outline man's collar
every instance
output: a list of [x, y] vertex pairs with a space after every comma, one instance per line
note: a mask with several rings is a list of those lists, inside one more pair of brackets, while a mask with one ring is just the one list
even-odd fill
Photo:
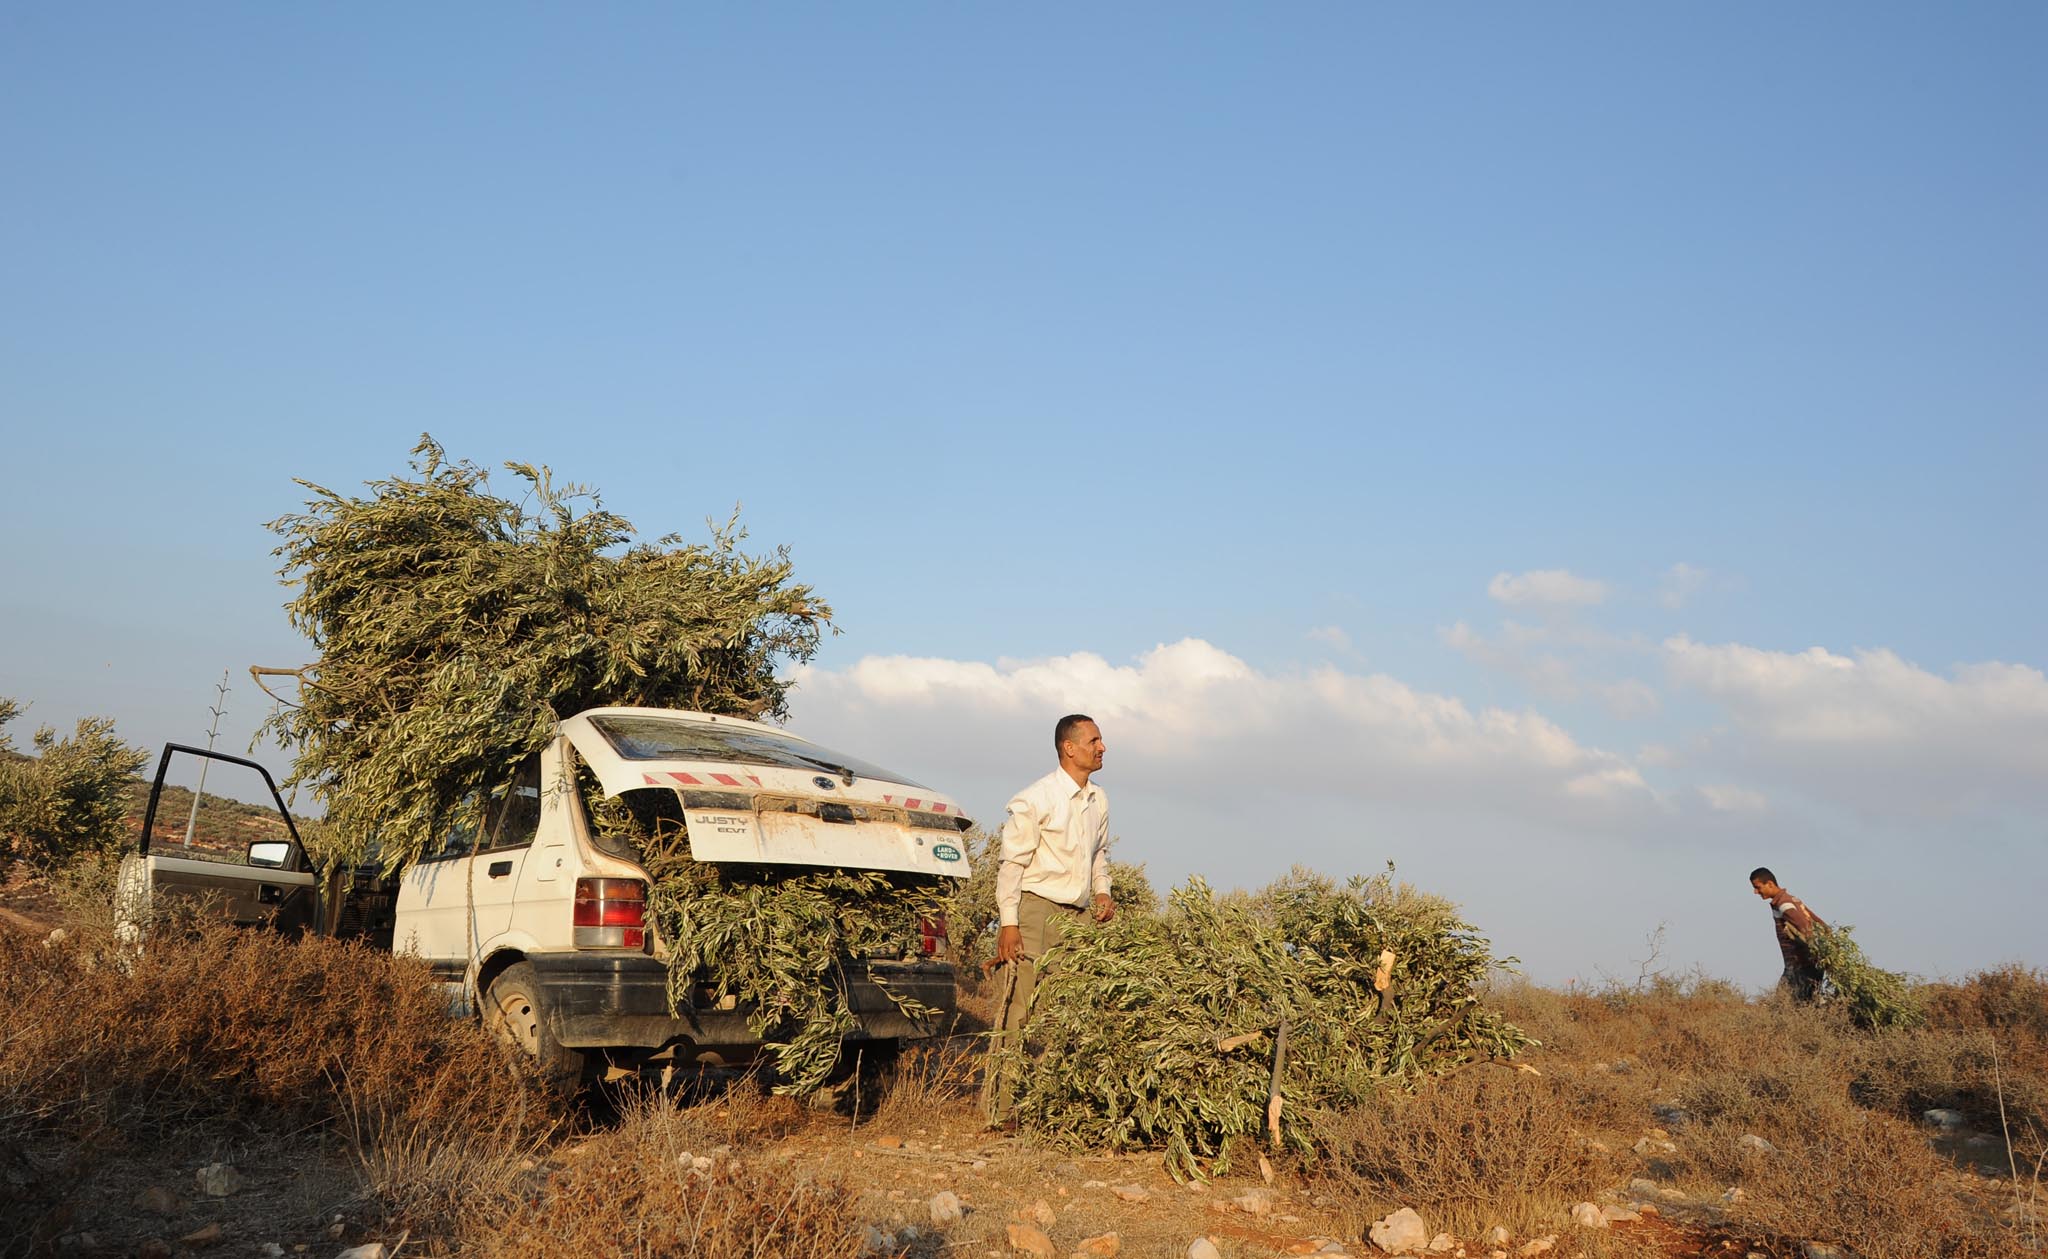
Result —
[[1056, 766], [1054, 773], [1071, 789], [1070, 795], [1083, 793], [1095, 790], [1092, 781], [1085, 786], [1077, 781], [1071, 774], [1064, 765]]

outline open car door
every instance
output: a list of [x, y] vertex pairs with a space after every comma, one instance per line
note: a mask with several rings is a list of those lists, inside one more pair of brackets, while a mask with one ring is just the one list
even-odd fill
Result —
[[[137, 942], [155, 916], [175, 900], [194, 901], [240, 925], [268, 927], [296, 935], [317, 923], [317, 879], [289, 813], [269, 772], [255, 761], [185, 745], [167, 744], [163, 749], [136, 848], [123, 858], [117, 894], [117, 922], [123, 935]], [[276, 807], [250, 806], [204, 792], [206, 773], [200, 777], [201, 790], [192, 796], [181, 836], [158, 836], [159, 810], [165, 800], [166, 780], [174, 754], [200, 758], [205, 768], [228, 767], [253, 787], [252, 770]]]

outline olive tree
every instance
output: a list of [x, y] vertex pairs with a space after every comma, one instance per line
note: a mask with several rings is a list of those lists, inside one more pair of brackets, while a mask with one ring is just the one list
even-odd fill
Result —
[[[0, 731], [0, 872], [17, 859], [42, 872], [60, 868], [83, 856], [110, 853], [119, 847], [123, 837], [126, 787], [146, 759], [146, 753], [117, 738], [112, 719], [93, 717], [79, 719], [72, 736], [60, 739], [52, 728], [42, 727], [33, 735], [34, 758], [17, 756], [10, 739]], [[0, 697], [0, 728], [19, 715], [19, 704]]]
[[503, 783], [515, 764], [549, 740], [558, 719], [597, 705], [645, 705], [768, 719], [784, 716], [787, 684], [776, 672], [784, 662], [809, 660], [830, 623], [830, 610], [807, 586], [795, 583], [786, 547], [762, 556], [744, 553], [736, 515], [698, 543], [670, 534], [646, 543], [587, 486], [556, 482], [548, 468], [517, 462], [504, 465], [520, 488], [516, 498], [493, 493], [487, 472], [424, 436], [414, 449], [410, 474], [372, 482], [355, 497], [299, 480], [312, 495], [304, 511], [274, 520], [291, 622], [311, 640], [316, 659], [302, 670], [296, 706], [280, 705], [264, 726], [295, 754], [289, 783], [307, 787], [322, 805], [341, 854], [359, 856], [374, 842], [388, 869], [420, 857], [472, 803]]

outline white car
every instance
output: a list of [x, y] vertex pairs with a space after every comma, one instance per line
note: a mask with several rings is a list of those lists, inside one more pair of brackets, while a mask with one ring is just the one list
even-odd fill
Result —
[[[527, 761], [486, 813], [483, 835], [465, 827], [449, 834], [443, 849], [389, 878], [373, 870], [354, 870], [334, 904], [319, 904], [316, 877], [286, 813], [282, 838], [253, 841], [240, 862], [196, 859], [152, 838], [156, 806], [174, 752], [260, 769], [254, 762], [177, 745], [166, 746], [137, 851], [123, 864], [123, 896], [131, 918], [156, 895], [212, 894], [238, 922], [364, 938], [424, 958], [448, 986], [454, 1008], [474, 1011], [558, 1074], [581, 1071], [602, 1058], [614, 1066], [744, 1058], [759, 1045], [742, 1008], [708, 999], [670, 1010], [668, 949], [645, 910], [649, 879], [630, 843], [597, 821], [622, 809], [685, 827], [693, 860], [892, 872], [913, 878], [961, 879], [969, 873], [962, 833], [970, 824], [954, 798], [765, 724], [708, 714], [644, 708], [598, 708], [564, 720], [552, 742]], [[879, 985], [945, 1013], [955, 1008], [954, 971], [944, 957], [944, 923], [932, 922], [911, 957], [843, 959], [840, 977], [859, 1028], [851, 1042], [889, 1042], [929, 1035], [934, 1027], [904, 1015]]]

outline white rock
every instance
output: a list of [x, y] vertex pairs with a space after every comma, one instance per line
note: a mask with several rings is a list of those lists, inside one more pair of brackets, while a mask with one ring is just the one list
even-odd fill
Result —
[[1497, 1224], [1487, 1230], [1483, 1235], [1481, 1240], [1494, 1247], [1504, 1247], [1511, 1238], [1511, 1234], [1505, 1226]]
[[1142, 1187], [1134, 1184], [1111, 1185], [1111, 1193], [1122, 1201], [1133, 1203], [1142, 1203], [1148, 1201], [1150, 1196], [1149, 1192]]
[[1557, 1239], [1555, 1235], [1545, 1235], [1525, 1243], [1516, 1253], [1522, 1259], [1531, 1259], [1535, 1256], [1546, 1253], [1554, 1247]]
[[1923, 1111], [1922, 1120], [1926, 1125], [1944, 1130], [1952, 1130], [1960, 1127], [1966, 1122], [1966, 1118], [1961, 1112], [1944, 1108], [1934, 1108]]
[[1025, 1219], [1042, 1229], [1050, 1230], [1057, 1221], [1056, 1211], [1043, 1199], [1037, 1199], [1024, 1214]]
[[1725, 1190], [1721, 1196], [1721, 1200], [1727, 1205], [1738, 1205], [1746, 1199], [1746, 1191], [1738, 1186], [1732, 1186]]
[[1803, 1244], [1804, 1259], [1848, 1259], [1848, 1252], [1842, 1247], [1830, 1243], [1815, 1241], [1808, 1241]]
[[1580, 1227], [1592, 1229], [1606, 1229], [1610, 1224], [1599, 1206], [1591, 1202], [1580, 1202], [1571, 1208], [1571, 1219]]
[[1765, 1154], [1777, 1154], [1777, 1148], [1767, 1140], [1753, 1133], [1747, 1133], [1738, 1138], [1737, 1145], [1744, 1150]]
[[1640, 1212], [1619, 1206], [1610, 1205], [1601, 1207], [1602, 1214], [1608, 1223], [1631, 1222], [1638, 1221], [1642, 1218]]
[[374, 1242], [341, 1251], [335, 1259], [386, 1259], [387, 1251], [382, 1242]]
[[1275, 1195], [1270, 1189], [1253, 1189], [1231, 1200], [1231, 1205], [1244, 1213], [1259, 1216], [1272, 1214], [1275, 1204]]
[[1100, 1189], [1109, 1187], [1107, 1181], [1096, 1179], [1092, 1179], [1082, 1182], [1082, 1189]]
[[1369, 1240], [1382, 1251], [1395, 1255], [1414, 1253], [1425, 1248], [1431, 1235], [1421, 1216], [1411, 1208], [1403, 1207], [1373, 1224], [1369, 1231]]
[[214, 1163], [200, 1169], [195, 1174], [195, 1181], [199, 1190], [206, 1195], [219, 1198], [230, 1196], [244, 1186], [245, 1179], [236, 1169], [226, 1163]]
[[1457, 1246], [1456, 1239], [1447, 1233], [1440, 1232], [1431, 1239], [1427, 1248], [1431, 1253], [1442, 1254], [1452, 1250]]
[[286, 1253], [282, 1245], [274, 1242], [265, 1242], [259, 1248], [259, 1254], [265, 1259], [281, 1259]]
[[965, 1212], [964, 1206], [958, 1196], [950, 1191], [943, 1191], [930, 1198], [928, 1207], [931, 1223], [935, 1226], [943, 1228], [959, 1223]]
[[1186, 1259], [1222, 1259], [1221, 1253], [1213, 1242], [1206, 1237], [1200, 1237], [1191, 1242], [1186, 1253]]
[[1660, 1187], [1655, 1181], [1639, 1177], [1631, 1179], [1628, 1185], [1629, 1191], [1642, 1196], [1653, 1197], [1658, 1195]]
[[1677, 1146], [1667, 1139], [1646, 1136], [1638, 1140], [1632, 1147], [1634, 1154], [1646, 1157], [1662, 1154], [1672, 1154], [1677, 1152]]

